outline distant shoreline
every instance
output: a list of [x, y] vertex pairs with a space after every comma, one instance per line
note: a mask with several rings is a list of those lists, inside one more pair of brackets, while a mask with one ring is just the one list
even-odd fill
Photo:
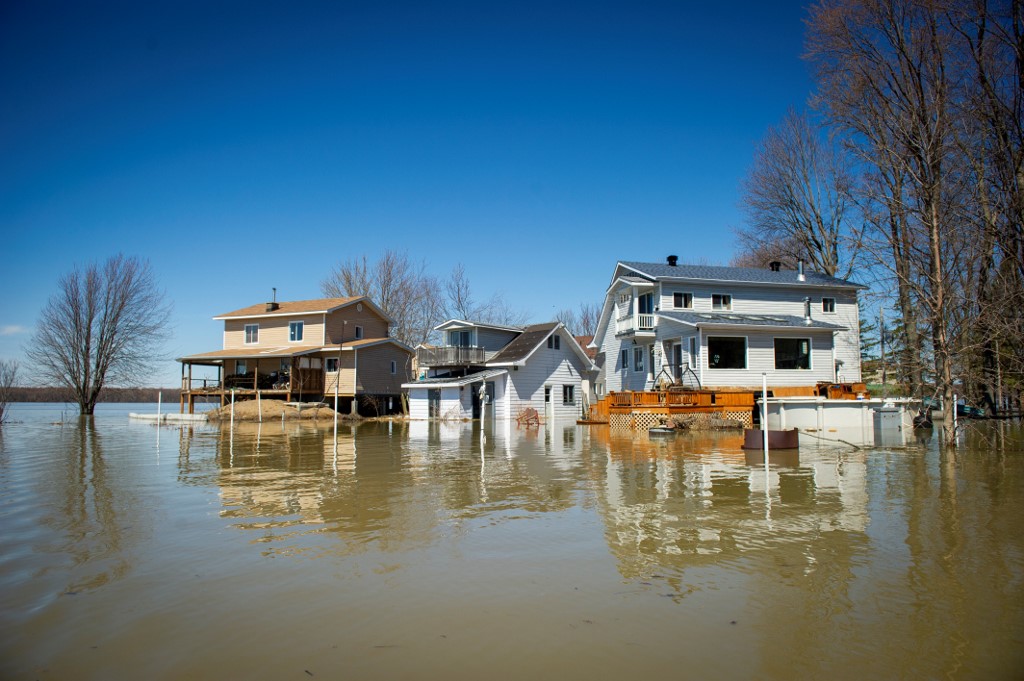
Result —
[[[103, 403], [156, 403], [161, 396], [163, 402], [179, 402], [180, 390], [176, 388], [104, 388], [101, 392], [98, 402]], [[15, 387], [11, 389], [10, 403], [38, 403], [42, 402], [55, 403], [76, 401], [68, 389], [57, 387]]]

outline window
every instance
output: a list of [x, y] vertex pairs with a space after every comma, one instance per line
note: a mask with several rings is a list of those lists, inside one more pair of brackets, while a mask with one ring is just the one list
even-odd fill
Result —
[[547, 343], [547, 347], [553, 349], [560, 349], [560, 338], [558, 335], [548, 336]]
[[333, 373], [338, 371], [338, 358], [334, 357], [326, 357], [325, 368], [326, 372]]
[[469, 330], [456, 330], [449, 333], [449, 342], [450, 346], [459, 347], [471, 347], [471, 334]]
[[731, 310], [732, 308], [731, 294], [712, 294], [712, 306], [713, 310]]
[[692, 293], [687, 293], [677, 292], [673, 294], [673, 306], [678, 309], [691, 309], [693, 306], [692, 302], [693, 298]]
[[775, 368], [779, 370], [805, 370], [810, 369], [810, 338], [775, 338], [774, 342], [775, 360]]
[[825, 313], [835, 313], [835, 298], [827, 297], [822, 297], [822, 311]]
[[247, 344], [258, 344], [258, 334], [259, 328], [258, 324], [245, 324], [244, 331], [245, 336], [244, 343]]
[[298, 322], [289, 322], [289, 341], [294, 342], [302, 341], [303, 338], [304, 322], [298, 320]]
[[359, 325], [355, 326], [355, 340], [359, 340], [363, 338], [363, 327]]
[[235, 374], [243, 375], [247, 373], [247, 365], [245, 360], [235, 360]]
[[390, 364], [390, 373], [392, 374], [396, 374], [397, 372], [397, 364], [395, 360], [392, 360]]
[[621, 350], [621, 354], [620, 369], [624, 370], [628, 369], [628, 350], [626, 349]]
[[568, 405], [574, 404], [574, 385], [563, 385], [563, 404]]
[[630, 294], [628, 293], [621, 293], [619, 296], [619, 303], [621, 304], [625, 304], [629, 302], [630, 298]]
[[707, 341], [708, 363], [708, 368], [723, 369], [746, 369], [746, 337], [716, 337], [710, 336]]
[[691, 367], [697, 367], [697, 350], [696, 337], [689, 337], [689, 354], [690, 356], [689, 363]]
[[638, 314], [652, 314], [654, 311], [653, 298], [653, 294], [649, 293], [645, 293], [638, 297]]
[[644, 369], [644, 348], [640, 347], [636, 347], [634, 350], [634, 371], [638, 372], [642, 372]]

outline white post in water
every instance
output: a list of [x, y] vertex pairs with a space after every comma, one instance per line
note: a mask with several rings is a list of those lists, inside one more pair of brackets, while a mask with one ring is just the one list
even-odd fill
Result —
[[158, 392], [158, 400], [157, 423], [159, 424], [161, 421], [162, 396], [162, 392]]
[[230, 424], [230, 427], [233, 433], [234, 421], [235, 396], [235, 390], [232, 389], [231, 394]]
[[766, 372], [762, 372], [762, 407], [761, 422], [763, 437], [764, 463], [767, 469], [769, 457], [768, 430], [767, 385]]
[[258, 412], [258, 423], [262, 423], [262, 415], [261, 394], [259, 390], [256, 393], [257, 398]]
[[953, 395], [952, 418], [954, 434], [954, 438], [958, 440], [958, 411], [957, 407], [958, 401], [958, 396], [955, 392]]

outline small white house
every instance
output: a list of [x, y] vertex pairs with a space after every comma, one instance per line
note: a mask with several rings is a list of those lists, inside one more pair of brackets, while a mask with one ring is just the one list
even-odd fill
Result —
[[417, 354], [420, 379], [403, 385], [409, 396], [409, 414], [412, 419], [460, 419], [480, 418], [502, 420], [515, 419], [524, 409], [533, 408], [545, 423], [578, 419], [587, 405], [587, 391], [596, 368], [585, 352], [559, 321], [520, 328], [500, 326], [460, 320], [450, 320], [436, 328], [445, 334], [446, 346], [419, 348]]

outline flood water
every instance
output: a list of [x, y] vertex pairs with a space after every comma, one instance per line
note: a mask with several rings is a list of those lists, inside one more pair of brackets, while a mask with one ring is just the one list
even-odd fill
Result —
[[940, 450], [934, 439], [901, 450], [822, 445], [772, 459], [766, 473], [760, 454], [745, 455], [736, 435], [690, 435], [664, 442], [572, 424], [528, 430], [472, 424], [372, 423], [340, 428], [336, 447], [330, 424], [271, 423], [218, 426], [161, 426], [128, 420], [128, 411], [155, 411], [155, 405], [102, 405], [95, 418], [83, 423], [62, 405], [15, 405], [0, 437], [0, 676], [5, 679], [786, 679], [1017, 679], [1024, 677], [1024, 435], [1017, 423], [985, 423], [971, 428], [959, 450]]

